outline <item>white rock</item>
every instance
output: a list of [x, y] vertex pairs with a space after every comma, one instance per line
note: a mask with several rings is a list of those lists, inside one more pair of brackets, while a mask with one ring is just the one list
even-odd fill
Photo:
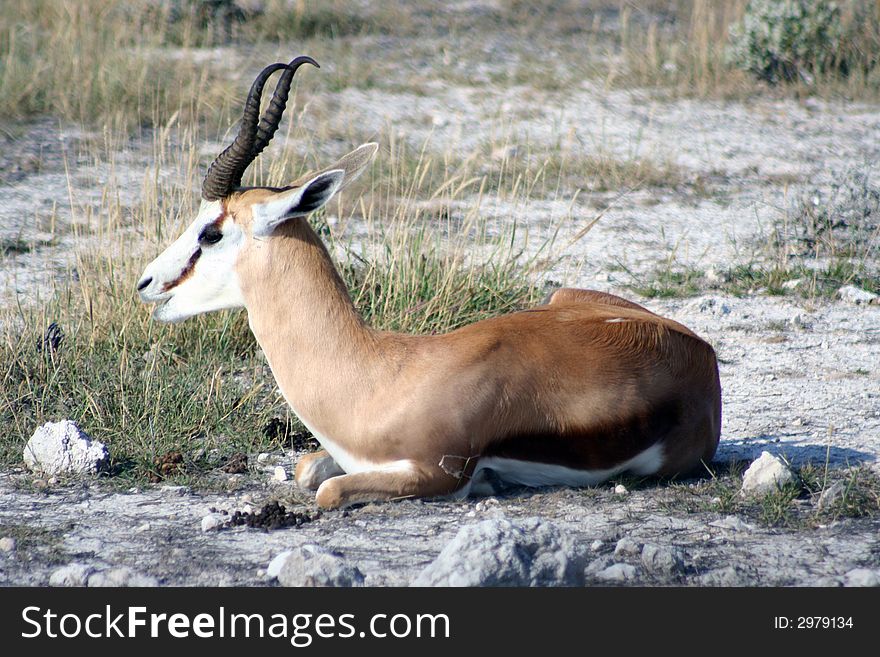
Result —
[[614, 487], [614, 493], [617, 495], [626, 495], [628, 492], [627, 488], [621, 484], [619, 484]]
[[774, 456], [768, 452], [764, 451], [759, 458], [754, 461], [745, 472], [743, 477], [742, 494], [764, 495], [774, 491], [795, 480], [795, 475], [785, 463], [779, 458]]
[[581, 544], [555, 524], [543, 519], [533, 517], [512, 521], [505, 518], [495, 518], [463, 526], [439, 554], [412, 582], [412, 586], [583, 586], [586, 550]]
[[722, 587], [742, 586], [753, 583], [747, 574], [734, 565], [714, 569], [702, 574], [696, 578], [695, 582], [701, 586]]
[[23, 457], [27, 467], [34, 471], [48, 475], [69, 474], [94, 474], [105, 468], [109, 462], [109, 454], [105, 445], [92, 439], [72, 421], [64, 420], [56, 423], [49, 422], [38, 428], [25, 446]]
[[201, 519], [201, 528], [203, 532], [207, 532], [217, 530], [226, 523], [227, 517], [217, 513], [209, 513]]
[[628, 557], [635, 557], [639, 556], [641, 552], [641, 548], [638, 543], [631, 539], [624, 537], [617, 541], [614, 552], [614, 557], [618, 559]]
[[134, 529], [135, 532], [140, 533], [145, 532], [151, 530], [152, 526], [149, 522], [145, 522], [138, 526]]
[[265, 573], [268, 578], [277, 578], [288, 558], [292, 554], [292, 550], [285, 550], [274, 557], [267, 566]]
[[638, 573], [637, 568], [633, 565], [621, 563], [616, 563], [597, 573], [596, 577], [601, 580], [612, 582], [626, 582], [636, 580]]
[[88, 578], [88, 587], [156, 587], [160, 584], [155, 577], [139, 573], [127, 567], [118, 567], [107, 570], [99, 571], [91, 574]]
[[174, 495], [183, 496], [188, 494], [192, 491], [189, 486], [181, 485], [173, 485], [167, 484], [159, 487], [159, 492], [170, 495]]
[[590, 549], [594, 552], [600, 551], [604, 544], [603, 541], [597, 539], [593, 541], [590, 545]]
[[721, 519], [710, 522], [709, 526], [741, 532], [753, 531], [756, 527], [754, 525], [747, 523], [737, 516], [729, 515]]
[[665, 546], [661, 546], [650, 544], [645, 544], [642, 549], [641, 556], [642, 563], [648, 572], [657, 575], [671, 576], [683, 574], [685, 570], [684, 561], [681, 551], [676, 548]]
[[793, 290], [799, 287], [803, 282], [803, 278], [796, 278], [798, 279], [793, 279], [783, 282], [781, 286], [784, 289]]
[[876, 587], [880, 586], [880, 577], [877, 572], [866, 568], [859, 568], [848, 571], [844, 576], [845, 582], [845, 586], [850, 587]]
[[704, 277], [707, 282], [711, 284], [716, 284], [724, 282], [725, 277], [715, 266], [711, 266], [706, 269], [704, 273]]
[[846, 487], [843, 481], [837, 481], [829, 487], [823, 490], [817, 502], [817, 508], [821, 511], [826, 510], [837, 502], [845, 494]]
[[14, 551], [16, 547], [16, 542], [14, 538], [10, 537], [4, 537], [0, 539], [0, 551], [9, 553]]
[[49, 586], [85, 587], [89, 577], [94, 571], [92, 567], [84, 564], [76, 563], [72, 563], [52, 571], [49, 580]]
[[257, 457], [257, 462], [261, 464], [265, 464], [269, 461], [270, 455], [269, 453], [259, 453]]
[[292, 550], [284, 561], [278, 574], [279, 583], [288, 587], [351, 587], [363, 585], [364, 577], [360, 570], [349, 564], [341, 554], [326, 549], [317, 545], [308, 544]]
[[838, 295], [843, 301], [857, 305], [877, 303], [878, 295], [859, 288], [852, 285], [846, 285], [838, 290]]
[[273, 480], [280, 482], [284, 482], [288, 481], [288, 476], [286, 470], [281, 466], [275, 466], [273, 473]]

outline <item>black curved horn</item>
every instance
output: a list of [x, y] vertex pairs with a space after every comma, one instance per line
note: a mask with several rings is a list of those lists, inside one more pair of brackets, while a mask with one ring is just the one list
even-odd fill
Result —
[[220, 153], [210, 166], [202, 184], [202, 198], [211, 201], [227, 197], [240, 183], [244, 172], [256, 156], [255, 149], [262, 91], [268, 78], [277, 70], [289, 68], [287, 64], [275, 63], [263, 69], [253, 83], [248, 94], [239, 131], [232, 144]]
[[254, 148], [254, 157], [258, 156], [266, 147], [279, 127], [286, 105], [293, 77], [299, 67], [303, 64], [308, 63], [320, 69], [319, 65], [313, 58], [306, 56], [301, 56], [294, 59], [287, 65], [287, 69], [283, 72], [280, 78], [268, 107], [260, 120], [257, 130], [256, 142]]

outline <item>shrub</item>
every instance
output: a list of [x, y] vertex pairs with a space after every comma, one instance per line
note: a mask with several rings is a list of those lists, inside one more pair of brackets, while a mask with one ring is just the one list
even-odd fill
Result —
[[791, 82], [799, 79], [810, 82], [815, 72], [838, 71], [846, 75], [851, 64], [841, 46], [847, 39], [840, 9], [836, 3], [828, 0], [750, 0], [742, 20], [731, 27], [729, 55], [733, 64], [751, 72], [769, 83]]

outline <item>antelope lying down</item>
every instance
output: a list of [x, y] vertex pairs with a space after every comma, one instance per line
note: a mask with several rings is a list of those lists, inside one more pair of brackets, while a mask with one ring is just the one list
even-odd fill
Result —
[[[640, 475], [675, 475], [713, 457], [719, 439], [721, 406], [717, 362], [712, 348], [687, 328], [618, 297], [594, 291], [562, 288], [551, 295], [545, 305], [472, 324], [444, 335], [418, 336], [372, 330], [359, 316], [327, 251], [305, 218], [361, 174], [377, 152], [376, 144], [365, 144], [323, 171], [307, 175], [283, 188], [240, 188], [244, 171], [269, 142], [279, 125], [294, 72], [304, 63], [318, 64], [306, 56], [265, 68], [250, 88], [238, 137], [215, 159], [203, 181], [200, 213], [186, 231], [147, 267], [137, 287], [143, 302], [158, 304], [152, 316], [171, 323], [212, 310], [245, 307], [253, 332], [288, 403], [324, 449], [301, 459], [296, 469], [296, 483], [317, 492], [317, 504], [326, 508], [408, 496], [448, 496], [490, 490], [498, 480], [523, 485], [593, 485], [625, 470]], [[283, 70], [265, 115], [259, 117], [261, 92], [270, 74]]]

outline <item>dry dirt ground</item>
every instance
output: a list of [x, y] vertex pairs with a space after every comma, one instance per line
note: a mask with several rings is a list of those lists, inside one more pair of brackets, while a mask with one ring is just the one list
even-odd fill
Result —
[[[516, 218], [538, 245], [564, 216], [557, 242], [563, 257], [547, 276], [560, 283], [608, 290], [630, 296], [629, 275], [648, 276], [673, 253], [676, 262], [708, 270], [750, 261], [769, 226], [789, 206], [797, 189], [825, 186], [838, 171], [854, 165], [872, 167], [880, 150], [880, 113], [874, 105], [840, 101], [662, 99], [646, 90], [607, 90], [587, 79], [566, 92], [435, 80], [426, 94], [387, 88], [345, 88], [315, 99], [314, 113], [339, 124], [338, 131], [364, 142], [393, 129], [418, 148], [430, 133], [429, 149], [469, 152], [488, 140], [502, 116], [513, 144], [564, 145], [580, 154], [650, 159], [675, 165], [685, 181], [677, 187], [550, 196], [513, 203], [484, 199], [480, 212], [502, 224]], [[37, 490], [17, 471], [0, 475], [0, 525], [16, 528], [17, 550], [0, 555], [0, 584], [46, 585], [53, 569], [74, 561], [102, 569], [125, 566], [167, 585], [259, 585], [272, 583], [263, 573], [271, 558], [284, 549], [311, 542], [337, 549], [362, 570], [368, 585], [406, 585], [461, 527], [483, 518], [541, 516], [590, 545], [597, 559], [610, 558], [618, 538], [678, 546], [686, 552], [686, 569], [671, 579], [641, 574], [638, 583], [713, 585], [836, 585], [849, 582], [845, 574], [860, 567], [880, 571], [880, 524], [872, 519], [841, 520], [807, 528], [771, 528], [706, 505], [690, 509], [662, 485], [641, 485], [620, 496], [608, 485], [591, 490], [517, 491], [489, 502], [399, 502], [327, 514], [301, 528], [262, 532], [245, 528], [202, 533], [200, 521], [210, 507], [232, 510], [286, 493], [287, 484], [269, 483], [269, 471], [233, 476], [229, 494], [159, 486], [122, 492], [98, 483], [72, 483]], [[837, 467], [864, 464], [880, 473], [880, 305], [851, 305], [837, 299], [747, 295], [741, 298], [711, 290], [688, 298], [647, 300], [646, 305], [691, 327], [714, 345], [720, 357], [724, 407], [723, 435], [716, 463], [754, 459], [765, 449], [797, 465], [810, 462]], [[59, 222], [70, 221], [71, 207], [98, 203], [111, 166], [67, 157], [84, 136], [80, 130], [48, 121], [22, 127], [18, 137], [2, 136], [0, 238], [37, 244], [21, 253], [10, 251], [0, 262], [0, 291], [5, 304], [49, 290], [54, 277], [64, 275], [74, 256], [74, 232], [49, 240], [49, 227], [33, 220], [55, 207]], [[144, 167], [150, 164], [149, 138], [124, 145], [112, 166], [126, 205], [136, 204]], [[608, 204], [610, 208], [585, 238], [568, 242]], [[279, 463], [291, 465], [291, 455], [276, 454]]]

